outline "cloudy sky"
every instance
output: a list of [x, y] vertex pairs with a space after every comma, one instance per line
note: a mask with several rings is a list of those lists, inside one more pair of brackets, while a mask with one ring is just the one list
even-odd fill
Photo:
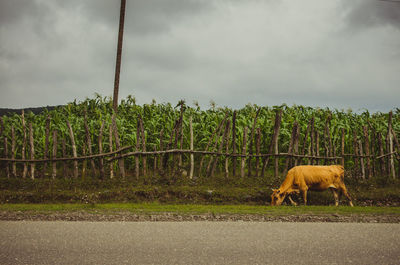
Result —
[[[400, 106], [400, 3], [371, 0], [133, 0], [127, 0], [125, 28], [120, 88], [120, 99], [130, 94], [135, 96], [139, 104], [149, 103], [153, 99], [160, 103], [169, 101], [173, 104], [183, 98], [190, 106], [196, 100], [202, 107], [208, 107], [211, 100], [222, 106], [239, 108], [248, 103], [263, 105], [278, 105], [282, 103], [356, 110], [386, 111]], [[79, 101], [98, 93], [104, 96], [112, 96], [117, 40], [120, 0], [0, 0], [0, 108], [15, 108], [65, 104], [75, 99]]]

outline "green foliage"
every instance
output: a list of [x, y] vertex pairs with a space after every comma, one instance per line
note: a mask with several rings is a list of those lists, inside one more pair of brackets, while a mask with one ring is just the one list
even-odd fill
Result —
[[[242, 149], [244, 127], [248, 127], [247, 145], [250, 143], [250, 135], [256, 113], [260, 109], [256, 127], [261, 129], [261, 152], [267, 154], [272, 136], [275, 116], [278, 110], [283, 110], [282, 121], [279, 138], [279, 144], [280, 152], [287, 152], [289, 146], [292, 128], [294, 121], [298, 121], [300, 128], [300, 150], [304, 143], [304, 136], [310, 120], [314, 117], [315, 121], [315, 128], [320, 137], [320, 154], [324, 154], [324, 144], [328, 141], [324, 137], [325, 126], [330, 116], [329, 131], [332, 139], [332, 143], [336, 148], [336, 155], [340, 154], [341, 134], [341, 129], [345, 129], [345, 153], [353, 153], [353, 131], [357, 132], [359, 139], [363, 139], [363, 126], [369, 125], [370, 131], [370, 139], [372, 139], [372, 132], [381, 133], [384, 140], [387, 133], [388, 114], [379, 112], [371, 114], [366, 110], [360, 114], [350, 111], [345, 111], [307, 107], [296, 105], [290, 107], [286, 105], [269, 107], [249, 104], [237, 110], [236, 129], [237, 138], [235, 143], [238, 151]], [[136, 145], [137, 120], [139, 115], [143, 118], [147, 150], [160, 149], [160, 132], [163, 131], [163, 144], [164, 148], [169, 141], [176, 121], [180, 114], [180, 107], [184, 108], [183, 126], [184, 136], [182, 149], [189, 149], [190, 142], [189, 133], [189, 116], [193, 117], [193, 125], [195, 150], [204, 150], [210, 138], [214, 131], [227, 113], [228, 119], [232, 118], [233, 110], [228, 108], [221, 108], [211, 101], [211, 109], [203, 110], [197, 105], [193, 107], [188, 106], [181, 100], [175, 108], [170, 103], [156, 104], [154, 100], [151, 104], [137, 105], [134, 96], [128, 96], [119, 106], [116, 122], [122, 146]], [[104, 120], [105, 126], [103, 133], [103, 151], [109, 151], [109, 129], [113, 112], [111, 98], [97, 95], [92, 99], [87, 99], [81, 102], [72, 102], [65, 106], [49, 111], [45, 109], [41, 114], [35, 115], [30, 112], [25, 114], [26, 130], [29, 140], [29, 123], [32, 123], [34, 134], [35, 158], [44, 158], [46, 122], [47, 118], [51, 117], [50, 130], [50, 143], [49, 150], [52, 150], [52, 131], [57, 129], [59, 142], [57, 152], [57, 157], [62, 157], [61, 139], [65, 139], [68, 154], [72, 153], [71, 143], [66, 122], [69, 121], [74, 131], [79, 156], [83, 155], [86, 142], [84, 119], [86, 112], [93, 153], [99, 153], [98, 141], [99, 129]], [[23, 142], [22, 120], [20, 114], [14, 114], [9, 116], [3, 116], [4, 125], [3, 136], [8, 137], [8, 152], [11, 153], [11, 127], [15, 127], [16, 141], [15, 157], [20, 159]], [[393, 127], [396, 134], [400, 134], [400, 110], [396, 109], [393, 113]], [[128, 170], [133, 168], [133, 158], [127, 158]], [[354, 162], [347, 159], [346, 166], [353, 166]], [[4, 145], [0, 144], [0, 153], [4, 154]], [[29, 141], [26, 150], [26, 157], [29, 157]], [[379, 150], [376, 145], [374, 149], [377, 155]], [[184, 156], [184, 162], [188, 162], [188, 156]], [[306, 138], [306, 145], [311, 141]], [[230, 145], [229, 150], [233, 150]]]

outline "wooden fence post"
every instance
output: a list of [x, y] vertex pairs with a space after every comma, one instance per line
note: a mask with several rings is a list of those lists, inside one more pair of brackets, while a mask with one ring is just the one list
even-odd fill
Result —
[[[183, 149], [184, 130], [183, 125], [183, 119], [182, 121], [180, 131], [180, 137], [179, 141], [180, 143], [179, 142], [180, 149]], [[181, 168], [183, 163], [182, 156], [181, 152], [178, 157], [178, 167]]]
[[[143, 121], [140, 115], [139, 119], [140, 123], [140, 129], [142, 141], [142, 151], [145, 152], [146, 152], [146, 141], [144, 128]], [[143, 175], [146, 176], [147, 174], [147, 157], [145, 156], [142, 157], [143, 167]]]
[[258, 108], [256, 115], [254, 119], [251, 131], [250, 139], [249, 150], [249, 154], [250, 156], [248, 158], [248, 177], [252, 176], [251, 175], [251, 162], [253, 158], [252, 159], [253, 149], [254, 139], [256, 123], [257, 123], [258, 116], [261, 110], [261, 108]]
[[366, 176], [365, 171], [364, 161], [364, 157], [363, 146], [361, 140], [358, 141], [359, 146], [360, 158], [361, 171], [362, 175], [362, 179], [365, 180]]
[[277, 137], [275, 137], [274, 145], [275, 163], [275, 167], [274, 174], [275, 178], [278, 177], [279, 171], [279, 156], [277, 156], [279, 152], [278, 139], [279, 137], [280, 121], [279, 119], [279, 127], [275, 128], [278, 130], [275, 132], [274, 131], [274, 136], [276, 133]]
[[[0, 137], [3, 137], [3, 141], [4, 147], [3, 151], [4, 153], [4, 158], [8, 158], [8, 155], [7, 138], [4, 134], [4, 123], [2, 118], [0, 115]], [[9, 172], [9, 165], [8, 161], [6, 161], [4, 162], [5, 166], [5, 169], [7, 178], [9, 178], [10, 173]]]
[[[48, 115], [46, 120], [45, 135], [45, 141], [44, 152], [44, 156], [43, 154], [44, 159], [47, 159], [49, 151], [49, 143], [50, 129], [50, 125], [51, 119], [50, 115]], [[43, 170], [42, 168], [43, 176], [46, 176], [48, 167], [48, 163], [46, 161], [43, 165]]]
[[[280, 109], [280, 110], [276, 112], [275, 120], [273, 138], [272, 136], [271, 142], [268, 153], [271, 154], [272, 152], [277, 153], [279, 152], [276, 149], [279, 147], [277, 146], [278, 140], [280, 127], [281, 123], [282, 109]], [[270, 159], [269, 155], [263, 162], [262, 175], [263, 176], [265, 175], [265, 171]], [[275, 165], [278, 161], [278, 157], [275, 157]]]
[[[99, 133], [98, 138], [99, 153], [103, 153], [103, 142], [102, 142], [104, 126], [105, 124], [104, 119], [101, 124]], [[105, 160], [101, 157], [99, 160], [99, 165], [100, 177], [101, 179], [105, 179], [104, 161]]]
[[328, 125], [328, 132], [329, 148], [330, 155], [332, 158], [335, 154], [336, 152], [334, 144], [333, 146], [332, 138], [329, 127]]
[[390, 131], [389, 136], [389, 145], [390, 161], [390, 167], [393, 180], [394, 179], [396, 179], [395, 166], [394, 167], [393, 150], [393, 137]]
[[[75, 142], [74, 134], [71, 126], [69, 121], [67, 119], [67, 125], [69, 129], [69, 133], [71, 141], [72, 146], [73, 156], [75, 159], [77, 156], [77, 150]], [[77, 178], [78, 176], [78, 161], [76, 160], [73, 161], [74, 173], [74, 178]]]
[[392, 176], [393, 179], [397, 178], [396, 177], [395, 169], [394, 165], [393, 154], [393, 145], [392, 126], [392, 112], [393, 111], [389, 112], [388, 131], [387, 135], [388, 149], [390, 155], [388, 160], [389, 162], [389, 171]]
[[[313, 157], [315, 154], [315, 146], [314, 141], [315, 143], [315, 120], [314, 116], [312, 116], [311, 123], [310, 141], [310, 146], [311, 152], [307, 152]], [[314, 165], [315, 161], [315, 159], [313, 158], [311, 158], [311, 165]]]
[[[139, 151], [141, 143], [140, 140], [141, 131], [140, 128], [140, 115], [137, 119], [136, 137], [136, 145], [135, 150], [138, 151]], [[139, 157], [137, 154], [135, 157], [135, 175], [137, 179], [139, 179], [140, 173], [140, 164]]]
[[[118, 150], [120, 147], [120, 142], [119, 137], [118, 130], [116, 122], [116, 116], [117, 115], [113, 114], [112, 119], [112, 123], [113, 131], [115, 139], [116, 149]], [[124, 180], [125, 177], [125, 174], [124, 159], [119, 159], [118, 162], [121, 176]]]
[[[90, 133], [89, 127], [87, 121], [87, 114], [85, 109], [84, 120], [84, 124], [86, 136], [87, 148], [89, 156], [90, 155], [92, 155], [92, 145]], [[93, 176], [96, 174], [96, 169], [95, 164], [93, 159], [90, 159], [91, 168]]]
[[[179, 124], [179, 120], [180, 119], [176, 120], [173, 129], [171, 130], [171, 134], [170, 137], [168, 144], [167, 142], [166, 150], [169, 150], [171, 147], [174, 137], [177, 128]], [[169, 154], [167, 153], [163, 155], [163, 174], [164, 174], [168, 172], [168, 162]]]
[[[226, 155], [225, 160], [225, 178], [228, 178], [229, 176], [229, 155]], [[230, 127], [229, 125], [228, 130], [225, 141], [225, 153], [228, 154], [229, 150], [229, 139], [230, 131]], [[230, 122], [229, 123], [230, 125]]]
[[[53, 130], [53, 134], [52, 137], [53, 141], [52, 158], [55, 159], [57, 155], [57, 130]], [[57, 172], [56, 161], [53, 161], [52, 164], [52, 178], [55, 179], [56, 177]]]
[[[328, 115], [325, 125], [324, 138], [325, 156], [328, 157], [333, 156], [331, 155], [332, 149], [332, 144], [330, 132], [329, 128], [329, 124], [331, 119], [331, 114]], [[325, 159], [325, 164], [327, 165], [331, 163], [329, 159]]]
[[[332, 157], [336, 157], [337, 156], [336, 153], [337, 155], [336, 148], [336, 144], [333, 144], [332, 148], [331, 152], [332, 150]], [[338, 162], [339, 164], [338, 159], [334, 159], [333, 162], [334, 160], [334, 164], [338, 164]]]
[[[181, 129], [183, 126], [183, 111], [184, 113], [183, 105], [181, 105], [180, 112], [180, 117], [176, 128], [175, 131], [174, 145], [173, 148], [176, 149], [178, 148], [178, 142], [180, 139], [180, 135]], [[173, 155], [172, 167], [173, 175], [177, 174], [175, 173], [180, 172], [180, 168], [178, 171], [175, 167], [176, 164], [178, 163], [179, 166], [179, 157], [175, 152]]]
[[380, 133], [378, 133], [378, 145], [380, 160], [379, 158], [380, 170], [380, 174], [381, 176], [385, 174], [386, 172], [385, 162], [384, 153], [383, 145], [382, 134]]
[[[109, 127], [109, 151], [112, 152], [113, 150], [113, 124], [111, 123]], [[110, 163], [110, 179], [114, 178], [114, 162], [110, 162], [109, 165]]]
[[[64, 137], [62, 140], [62, 153], [63, 157], [67, 157], [66, 150], [66, 143]], [[67, 178], [68, 177], [67, 166], [66, 161], [63, 161], [63, 174], [64, 178]]]
[[232, 152], [233, 156], [232, 157], [232, 174], [234, 178], [236, 175], [236, 169], [237, 157], [235, 156], [236, 152], [236, 116], [237, 114], [236, 109], [233, 113], [232, 122]]
[[371, 178], [372, 176], [372, 171], [370, 157], [370, 148], [369, 141], [368, 128], [367, 126], [363, 126], [364, 137], [365, 145], [365, 152], [367, 163], [367, 174], [368, 178]]
[[243, 137], [242, 155], [241, 160], [241, 178], [244, 178], [245, 174], [245, 165], [246, 155], [247, 137], [247, 132], [248, 128], [246, 127], [244, 128]]
[[[224, 143], [227, 137], [227, 134], [230, 126], [230, 122], [231, 121], [227, 120], [225, 125], [225, 129], [218, 149], [218, 153], [221, 153], [223, 148]], [[212, 167], [210, 176], [213, 177], [219, 157], [217, 156], [215, 159]]]
[[[82, 180], [84, 180], [86, 178], [87, 174], [87, 165], [88, 159], [83, 159], [81, 165], [81, 173], [80, 175]], [[87, 156], [87, 144], [84, 140], [81, 147], [82, 156], [85, 157]], [[79, 161], [81, 160], [76, 160]]]
[[[16, 152], [15, 147], [16, 143], [15, 136], [15, 130], [13, 125], [12, 124], [11, 131], [11, 158], [14, 159], [15, 159], [15, 154]], [[17, 177], [16, 163], [14, 161], [12, 164], [12, 175], [13, 177]]]
[[[155, 154], [153, 158], [153, 169], [152, 176], [155, 177], [157, 170], [157, 160], [158, 156]], [[155, 144], [153, 150], [155, 153], [157, 150], [157, 148]]]
[[292, 163], [291, 164], [292, 160], [293, 160], [291, 155], [293, 154], [293, 149], [296, 136], [298, 124], [297, 121], [294, 121], [292, 128], [291, 140], [290, 141], [288, 151], [289, 156], [286, 159], [285, 163], [285, 167], [283, 173], [284, 177], [287, 174], [289, 167]]
[[[294, 149], [293, 153], [296, 155], [297, 155], [299, 151], [299, 147], [300, 131], [300, 127], [298, 124], [296, 131], [295, 137], [293, 151]], [[298, 164], [298, 157], [296, 157], [294, 161], [294, 166], [297, 166]]]
[[[163, 136], [164, 132], [163, 128], [160, 132], [160, 151], [163, 151]], [[159, 167], [160, 171], [162, 169], [162, 165], [163, 155], [160, 155], [159, 160]]]
[[[304, 136], [303, 145], [301, 153], [301, 155], [306, 155], [306, 152], [305, 151], [307, 147], [307, 143], [308, 135], [310, 134], [312, 121], [310, 119], [310, 121], [307, 126], [306, 132]], [[301, 157], [300, 160], [300, 164], [302, 164], [303, 158], [304, 157]]]
[[[32, 123], [29, 123], [29, 128], [30, 146], [30, 159], [33, 160], [34, 160], [34, 143], [33, 132]], [[35, 179], [35, 163], [32, 162], [31, 165], [31, 179]]]
[[[223, 126], [226, 122], [226, 118], [223, 118], [225, 119], [221, 122], [217, 132], [215, 136], [216, 136], [214, 144], [212, 148], [212, 152], [213, 151], [216, 149], [218, 142], [219, 139], [222, 132], [222, 128]], [[214, 157], [213, 154], [210, 158], [209, 162], [206, 169], [206, 174], [209, 174], [210, 172], [211, 165], [213, 161]], [[215, 159], [217, 159], [216, 157]]]
[[[6, 136], [4, 136], [4, 157], [7, 158], [8, 158], [8, 140]], [[9, 163], [8, 161], [5, 162], [6, 170], [6, 174], [7, 178], [10, 178]]]
[[372, 163], [371, 161], [372, 167], [372, 176], [376, 176], [376, 157], [376, 149], [375, 151], [376, 145], [376, 131], [374, 127], [369, 124], [369, 128], [370, 127], [372, 131], [371, 138], [371, 145], [370, 143], [371, 148], [371, 152], [372, 158], [371, 157]]
[[341, 164], [344, 168], [345, 162], [344, 155], [345, 145], [344, 147], [345, 143], [345, 133], [344, 128], [341, 128]]
[[258, 126], [256, 136], [256, 156], [257, 154], [256, 161], [256, 177], [260, 176], [259, 175], [259, 164], [260, 158], [259, 156], [261, 152], [261, 130]]
[[[24, 114], [24, 110], [22, 110], [21, 116], [22, 120], [22, 124], [23, 138], [21, 154], [21, 158], [24, 159], [26, 158], [26, 152], [27, 138], [26, 127]], [[22, 178], [26, 178], [28, 170], [27, 165], [27, 163], [24, 163], [23, 165], [23, 169]]]
[[[88, 159], [84, 159], [82, 163], [80, 164], [82, 165], [81, 167], [82, 169], [81, 178], [83, 181], [86, 177], [87, 160]], [[82, 147], [82, 156], [86, 156], [87, 155], [86, 152], [87, 147], [85, 143], [86, 142], [83, 142]]]
[[[190, 150], [193, 151], [194, 149], [193, 129], [192, 122], [192, 117], [191, 115], [189, 119], [190, 139]], [[189, 178], [191, 179], [193, 178], [194, 170], [194, 154], [192, 153], [190, 153], [190, 169]]]
[[397, 152], [398, 168], [398, 176], [400, 179], [400, 152], [399, 154], [400, 150], [400, 145], [398, 139], [394, 130], [393, 131], [393, 127], [391, 127], [391, 132], [394, 142], [396, 145], [397, 150], [398, 154]]
[[358, 139], [356, 130], [353, 130], [353, 142], [354, 158], [354, 171], [356, 172], [360, 171], [358, 170], [359, 164], [359, 160], [358, 156], [359, 152], [358, 147]]

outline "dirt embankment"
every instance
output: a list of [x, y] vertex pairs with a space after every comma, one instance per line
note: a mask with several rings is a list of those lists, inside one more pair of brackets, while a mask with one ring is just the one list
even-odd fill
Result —
[[170, 221], [174, 222], [178, 221], [243, 221], [266, 222], [350, 222], [373, 223], [400, 223], [400, 215], [374, 215], [360, 214], [350, 215], [328, 214], [317, 214], [283, 215], [279, 216], [275, 215], [247, 214], [216, 214], [212, 213], [200, 214], [156, 213], [158, 214], [140, 214], [122, 211], [110, 213], [78, 211], [68, 212], [61, 212], [41, 213], [25, 211], [0, 211], [0, 220], [15, 221], [101, 221], [121, 222], [166, 221]]

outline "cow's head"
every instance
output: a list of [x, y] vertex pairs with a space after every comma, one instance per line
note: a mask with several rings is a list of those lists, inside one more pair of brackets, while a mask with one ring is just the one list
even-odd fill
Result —
[[277, 206], [281, 205], [284, 199], [285, 199], [286, 193], [282, 192], [278, 189], [273, 189], [273, 192], [271, 196], [271, 205], [273, 206]]

